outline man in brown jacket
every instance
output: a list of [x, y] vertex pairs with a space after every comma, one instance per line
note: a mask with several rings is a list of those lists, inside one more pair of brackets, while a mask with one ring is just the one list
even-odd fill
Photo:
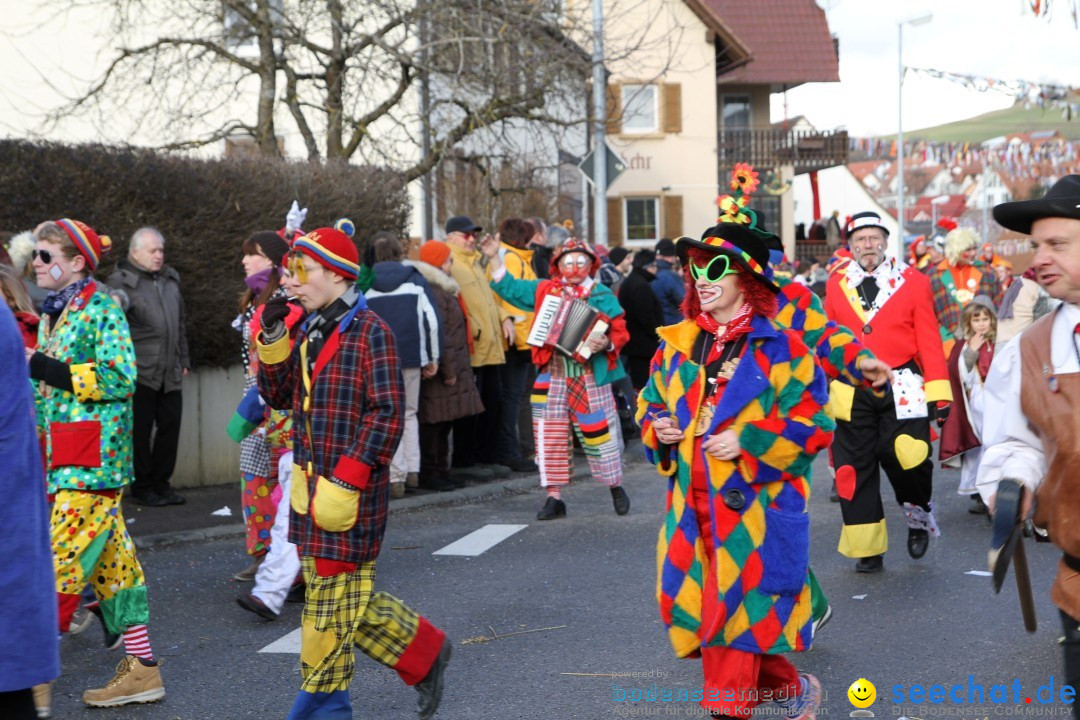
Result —
[[482, 414], [459, 419], [454, 424], [453, 466], [456, 474], [480, 479], [491, 478], [494, 474], [509, 475], [509, 467], [494, 466], [496, 443], [491, 441], [498, 436], [500, 419], [499, 412], [501, 392], [498, 369], [505, 363], [504, 337], [513, 337], [513, 320], [508, 313], [500, 309], [489, 285], [485, 268], [481, 264], [482, 255], [477, 249], [478, 235], [483, 229], [466, 216], [450, 217], [445, 226], [447, 243], [450, 247], [453, 260], [451, 275], [458, 284], [466, 310], [471, 337], [470, 354], [472, 368], [485, 410]]
[[133, 403], [134, 480], [130, 491], [137, 504], [155, 506], [184, 504], [185, 499], [171, 488], [170, 481], [176, 462], [182, 415], [182, 382], [191, 366], [184, 324], [185, 312], [178, 271], [164, 264], [164, 238], [156, 228], [142, 227], [132, 235], [127, 259], [120, 261], [107, 282], [119, 296], [129, 324], [137, 362], [137, 383]]
[[1063, 302], [1055, 311], [1047, 314], [998, 352], [987, 378], [983, 434], [984, 453], [976, 484], [986, 504], [993, 510], [999, 481], [1010, 479], [1023, 482], [1022, 514], [1026, 517], [1034, 506], [1034, 524], [1048, 531], [1050, 539], [1063, 553], [1050, 597], [1059, 608], [1064, 627], [1065, 682], [1074, 688], [1080, 685], [1080, 531], [1075, 520], [1080, 511], [1080, 476], [1074, 471], [1080, 461], [1080, 174], [1062, 177], [1042, 199], [1004, 203], [993, 208], [995, 220], [1004, 227], [1030, 236], [1035, 249], [1033, 264], [1038, 282], [1051, 296]]

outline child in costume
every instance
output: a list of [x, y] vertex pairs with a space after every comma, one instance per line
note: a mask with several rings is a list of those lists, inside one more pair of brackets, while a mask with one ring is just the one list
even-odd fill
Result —
[[122, 633], [127, 655], [117, 668], [117, 674], [105, 687], [86, 691], [82, 698], [87, 705], [106, 707], [159, 700], [165, 695], [159, 667], [150, 647], [146, 626], [149, 617], [145, 579], [123, 519], [120, 492], [132, 479], [132, 399], [136, 375], [134, 351], [124, 313], [112, 298], [99, 290], [91, 275], [111, 242], [78, 220], [63, 219], [38, 226], [33, 264], [39, 286], [50, 291], [44, 303], [37, 351], [27, 350], [27, 358], [36, 396], [39, 429], [45, 438], [48, 493], [54, 495], [51, 525], [61, 632], [67, 631], [84, 587], [89, 581], [99, 601], [102, 620], [109, 631]]
[[976, 479], [982, 452], [981, 442], [985, 393], [984, 384], [994, 357], [997, 323], [996, 310], [989, 297], [982, 295], [976, 297], [963, 309], [961, 322], [962, 340], [955, 345], [948, 361], [949, 378], [955, 403], [944, 424], [938, 459], [944, 461], [959, 456], [961, 476], [958, 494], [971, 496], [973, 503], [968, 512], [985, 515], [987, 509], [976, 489]]
[[605, 333], [593, 333], [586, 341], [591, 354], [586, 363], [557, 351], [551, 343], [532, 347], [533, 362], [539, 369], [532, 396], [536, 459], [547, 498], [537, 517], [540, 521], [566, 516], [566, 507], [560, 490], [569, 484], [572, 461], [569, 432], [572, 426], [585, 451], [593, 478], [610, 488], [616, 513], [622, 516], [629, 511], [629, 498], [622, 486], [622, 460], [617, 433], [611, 429], [610, 422], [618, 417], [610, 384], [625, 376], [618, 354], [629, 338], [622, 309], [611, 290], [595, 280], [600, 264], [599, 255], [587, 242], [572, 238], [563, 243], [553, 255], [550, 280], [523, 280], [510, 276], [498, 255], [499, 239], [488, 236], [482, 246], [482, 252], [488, 257], [493, 289], [502, 298], [522, 310], [533, 312], [550, 296], [583, 300], [606, 316], [609, 327]]

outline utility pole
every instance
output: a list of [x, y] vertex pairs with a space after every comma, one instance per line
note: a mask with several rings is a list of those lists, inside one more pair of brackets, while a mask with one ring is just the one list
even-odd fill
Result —
[[603, 42], [603, 0], [593, 0], [593, 28], [594, 38], [592, 62], [593, 66], [593, 110], [594, 204], [592, 222], [594, 229], [594, 243], [609, 245], [606, 199], [607, 186], [606, 123], [606, 75], [604, 65]]

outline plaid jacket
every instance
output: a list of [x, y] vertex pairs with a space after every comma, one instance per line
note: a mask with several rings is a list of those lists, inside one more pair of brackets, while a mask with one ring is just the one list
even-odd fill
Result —
[[[314, 471], [306, 478], [307, 498], [313, 498], [318, 476], [339, 478], [359, 490], [359, 509], [355, 525], [345, 532], [332, 532], [321, 529], [310, 513], [292, 512], [289, 539], [298, 546], [301, 555], [357, 563], [376, 559], [380, 550], [387, 519], [389, 492], [389, 464], [403, 432], [404, 390], [397, 351], [392, 333], [381, 319], [366, 307], [363, 297], [359, 297], [355, 308], [336, 326], [327, 327], [327, 341], [314, 366], [310, 410], [305, 412], [300, 349], [306, 344], [307, 324], [300, 331], [290, 352], [288, 336], [268, 345], [258, 344], [260, 359], [258, 378], [259, 390], [272, 408], [293, 410], [294, 464], [304, 469], [311, 463]], [[305, 478], [294, 475], [294, 485]], [[309, 442], [307, 428], [310, 421], [311, 435]]]

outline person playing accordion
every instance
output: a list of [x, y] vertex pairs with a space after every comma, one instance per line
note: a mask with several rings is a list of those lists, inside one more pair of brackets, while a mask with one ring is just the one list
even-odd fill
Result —
[[600, 263], [597, 253], [587, 242], [571, 237], [554, 254], [549, 280], [520, 280], [509, 275], [498, 256], [499, 239], [488, 237], [480, 248], [488, 258], [493, 290], [508, 303], [536, 314], [528, 337], [538, 374], [531, 396], [537, 466], [548, 498], [536, 518], [547, 520], [567, 515], [560, 491], [569, 483], [572, 460], [569, 432], [572, 427], [585, 451], [592, 477], [610, 488], [616, 513], [622, 516], [629, 511], [630, 501], [622, 485], [622, 462], [619, 440], [610, 423], [618, 416], [609, 384], [625, 376], [618, 354], [628, 339], [623, 310], [613, 292], [595, 279]]

